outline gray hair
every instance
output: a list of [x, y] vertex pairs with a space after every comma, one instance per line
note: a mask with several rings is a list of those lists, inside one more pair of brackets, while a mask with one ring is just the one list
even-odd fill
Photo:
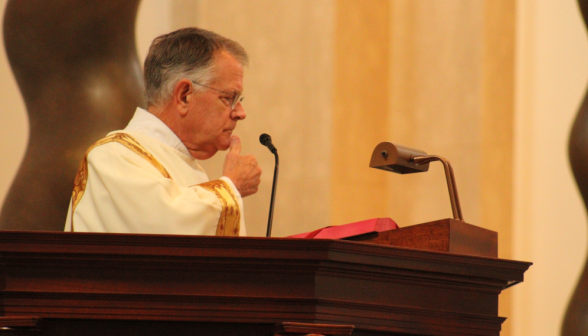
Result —
[[[243, 47], [238, 43], [213, 32], [197, 28], [191, 27], [181, 29], [158, 37], [152, 42], [144, 64], [145, 96], [148, 106], [158, 106], [167, 102], [171, 99], [174, 87], [181, 79], [185, 78], [201, 84], [208, 85], [213, 78], [215, 70], [213, 61], [215, 54], [221, 51], [226, 51], [244, 66], [248, 65], [248, 56]], [[196, 91], [203, 88], [199, 86], [195, 86]]]

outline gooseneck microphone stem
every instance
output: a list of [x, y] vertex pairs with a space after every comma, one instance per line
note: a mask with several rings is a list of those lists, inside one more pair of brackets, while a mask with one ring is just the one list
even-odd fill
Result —
[[279, 157], [276, 149], [274, 153], [275, 159], [275, 166], [274, 171], [272, 188], [269, 214], [267, 230], [266, 237], [271, 237], [271, 233], [272, 227], [273, 217], [275, 198], [275, 194], [276, 190], [278, 173], [279, 169]]
[[271, 198], [269, 213], [268, 223], [266, 237], [271, 237], [271, 233], [272, 227], [273, 217], [275, 198], [279, 168], [279, 157], [276, 149], [272, 142], [271, 137], [267, 134], [263, 133], [260, 137], [260, 143], [265, 146], [274, 154], [275, 158], [275, 165], [273, 179]]

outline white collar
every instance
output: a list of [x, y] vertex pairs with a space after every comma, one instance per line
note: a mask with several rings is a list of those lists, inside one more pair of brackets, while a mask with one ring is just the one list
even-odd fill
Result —
[[149, 112], [137, 106], [134, 116], [124, 130], [127, 131], [140, 133], [155, 139], [173, 148], [190, 157], [192, 157], [189, 151], [174, 132], [162, 121], [157, 117]]

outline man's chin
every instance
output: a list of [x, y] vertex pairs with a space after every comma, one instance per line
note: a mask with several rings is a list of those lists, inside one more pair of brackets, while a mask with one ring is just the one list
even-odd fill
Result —
[[205, 148], [198, 150], [189, 150], [191, 154], [195, 159], [202, 160], [206, 160], [210, 158], [216, 154], [218, 150], [217, 147], [213, 146], [206, 146]]
[[202, 152], [192, 153], [192, 157], [198, 160], [205, 160], [209, 159], [215, 155], [216, 153], [216, 151], [212, 152], [208, 151], [206, 152]]
[[230, 147], [230, 135], [226, 138], [220, 139], [220, 140], [216, 145], [215, 147], [219, 150], [221, 151], [225, 151], [229, 149]]

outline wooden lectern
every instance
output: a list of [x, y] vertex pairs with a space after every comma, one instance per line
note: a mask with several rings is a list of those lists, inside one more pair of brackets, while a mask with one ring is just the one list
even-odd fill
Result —
[[245, 335], [352, 335], [356, 336], [379, 335], [499, 335], [503, 318], [498, 316], [498, 297], [502, 290], [521, 281], [531, 263], [445, 252], [422, 250], [351, 241], [311, 239], [179, 236], [46, 232], [0, 231], [2, 314], [0, 318], [0, 335]]

